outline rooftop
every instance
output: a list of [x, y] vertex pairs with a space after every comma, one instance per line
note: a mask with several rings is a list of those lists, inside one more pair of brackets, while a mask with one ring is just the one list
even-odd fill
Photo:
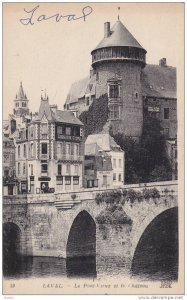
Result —
[[97, 134], [92, 134], [88, 136], [86, 140], [85, 145], [97, 143], [104, 151], [112, 151], [110, 150], [116, 151], [114, 150], [120, 151], [121, 149], [120, 147], [109, 134], [104, 133], [101, 133]]
[[102, 40], [93, 51], [97, 49], [108, 47], [113, 47], [117, 46], [126, 47], [132, 47], [139, 48], [145, 50], [138, 42], [128, 30], [122, 23], [120, 20], [118, 20], [111, 29], [110, 32], [109, 36], [103, 38]]
[[56, 110], [56, 112], [53, 111], [52, 107], [50, 107], [48, 99], [48, 97], [46, 98], [41, 98], [41, 102], [38, 115], [36, 115], [33, 119], [34, 123], [35, 122], [41, 121], [44, 117], [45, 119], [46, 117], [47, 121], [58, 122], [66, 123], [68, 124], [83, 125], [83, 123], [77, 118], [75, 116], [73, 113], [74, 112], [66, 111]]

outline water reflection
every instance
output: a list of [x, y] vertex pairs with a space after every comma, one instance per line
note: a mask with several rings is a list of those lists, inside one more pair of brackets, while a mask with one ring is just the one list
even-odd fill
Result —
[[67, 258], [66, 263], [66, 268], [67, 276], [70, 277], [96, 277], [96, 257], [94, 256], [83, 256], [81, 257]]
[[4, 277], [9, 278], [19, 278], [38, 277], [36, 278], [43, 277], [77, 277], [96, 277], [96, 258], [92, 256], [88, 257], [68, 258], [67, 260], [63, 258], [51, 257], [39, 257], [23, 256], [15, 254], [8, 257], [4, 257], [3, 262], [3, 271]]

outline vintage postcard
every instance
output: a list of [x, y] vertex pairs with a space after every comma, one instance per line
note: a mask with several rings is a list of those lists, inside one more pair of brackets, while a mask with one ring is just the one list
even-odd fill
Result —
[[3, 177], [2, 221], [3, 225], [3, 295], [113, 294], [136, 295], [173, 295], [180, 300], [184, 292], [184, 3], [47, 3], [32, 2], [28, 3], [3, 3]]

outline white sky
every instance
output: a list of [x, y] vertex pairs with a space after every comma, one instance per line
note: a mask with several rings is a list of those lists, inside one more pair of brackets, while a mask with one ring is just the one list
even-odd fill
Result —
[[40, 3], [40, 7], [35, 13], [34, 21], [42, 14], [49, 16], [58, 13], [63, 15], [72, 13], [80, 15], [84, 6], [90, 5], [94, 11], [86, 18], [86, 21], [80, 20], [68, 22], [65, 18], [57, 24], [53, 19], [41, 22], [36, 22], [32, 27], [31, 25], [25, 26], [20, 23], [19, 19], [29, 17], [23, 9], [30, 10], [39, 4], [27, 3], [4, 3], [3, 8], [3, 115], [3, 119], [7, 119], [9, 113], [12, 113], [13, 107], [13, 101], [18, 90], [20, 82], [23, 81], [23, 86], [29, 100], [29, 107], [33, 112], [39, 109], [41, 90], [46, 88], [50, 104], [57, 104], [60, 110], [62, 109], [68, 92], [72, 83], [88, 75], [91, 64], [91, 56], [90, 52], [94, 49], [103, 37], [104, 26], [104, 22], [110, 21], [112, 26], [117, 21], [118, 9], [120, 5], [120, 19], [127, 28], [147, 51], [147, 63], [158, 64], [159, 58], [166, 57], [168, 65], [174, 66], [182, 69], [183, 55], [184, 30], [183, 25], [183, 3], [88, 3], [47, 3]]

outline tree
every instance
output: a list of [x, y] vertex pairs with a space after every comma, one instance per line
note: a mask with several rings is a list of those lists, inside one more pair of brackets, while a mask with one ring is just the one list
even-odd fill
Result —
[[162, 133], [162, 129], [159, 120], [153, 117], [147, 116], [144, 119], [142, 135], [138, 142], [132, 138], [126, 137], [121, 133], [114, 135], [111, 133], [116, 141], [121, 147], [124, 152], [125, 150], [125, 183], [134, 183], [155, 181], [170, 180], [171, 178], [171, 168], [169, 160], [167, 154], [165, 137]]

